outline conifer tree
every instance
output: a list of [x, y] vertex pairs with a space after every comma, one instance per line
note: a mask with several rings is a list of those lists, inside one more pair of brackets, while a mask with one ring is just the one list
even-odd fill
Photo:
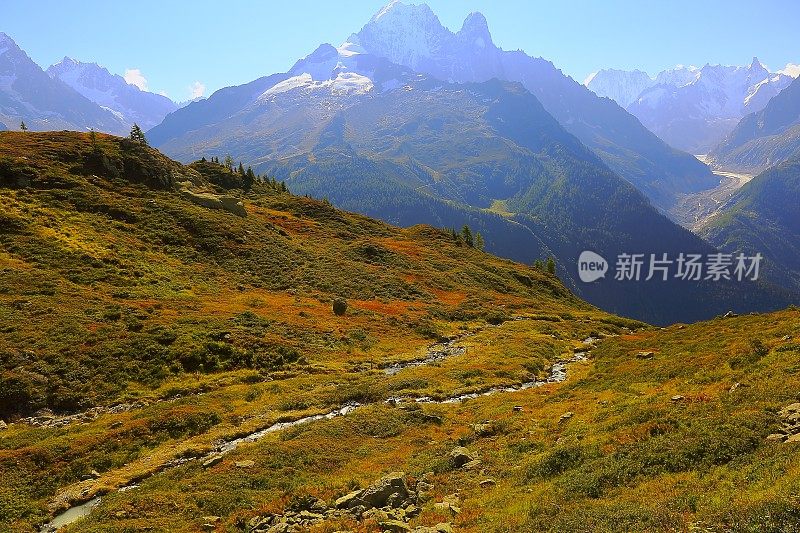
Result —
[[474, 236], [474, 247], [479, 250], [483, 250], [485, 244], [482, 235], [478, 232], [476, 232]]
[[468, 225], [464, 225], [461, 231], [461, 236], [465, 244], [470, 247], [474, 247], [474, 241], [472, 233]]
[[20, 130], [23, 131], [27, 131], [28, 129], [27, 125], [26, 125], [23, 120], [20, 125]]
[[252, 188], [253, 185], [256, 180], [256, 177], [251, 167], [249, 165], [248, 167], [243, 180], [244, 189], [248, 191]]
[[555, 275], [556, 271], [556, 265], [555, 261], [553, 257], [549, 257], [547, 261], [546, 268], [548, 273], [554, 275]]
[[245, 171], [242, 163], [240, 161], [238, 168], [238, 173], [243, 176], [245, 175]]
[[97, 141], [97, 136], [95, 131], [92, 127], [90, 130], [89, 136], [93, 151], [97, 151], [98, 150]]
[[224, 165], [229, 171], [233, 172], [233, 168], [234, 162], [231, 156], [228, 154], [227, 156], [226, 154], [224, 161]]
[[130, 135], [130, 139], [146, 146], [149, 145], [144, 134], [138, 124], [134, 123], [131, 129]]

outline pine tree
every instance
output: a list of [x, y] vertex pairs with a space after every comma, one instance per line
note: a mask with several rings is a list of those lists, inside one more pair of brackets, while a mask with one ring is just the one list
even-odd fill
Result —
[[90, 130], [89, 136], [93, 151], [97, 151], [98, 148], [97, 143], [97, 136], [95, 131], [92, 127]]
[[206, 162], [207, 162], [206, 158], [204, 156], [201, 158], [201, 162], [205, 163]]
[[556, 271], [556, 265], [555, 261], [553, 257], [549, 257], [547, 261], [546, 268], [548, 273], [552, 275], [555, 275]]
[[144, 134], [138, 124], [134, 123], [131, 129], [130, 135], [130, 139], [146, 146], [149, 145]]
[[233, 168], [234, 162], [231, 156], [228, 154], [227, 156], [226, 154], [224, 161], [224, 165], [229, 171], [233, 172]]
[[27, 125], [26, 125], [23, 120], [20, 125], [20, 130], [23, 131], [27, 131], [28, 129]]
[[245, 171], [242, 163], [240, 161], [238, 168], [238, 173], [243, 176], [245, 175]]
[[248, 166], [243, 182], [245, 191], [249, 191], [252, 187], [256, 179], [256, 177], [251, 167]]
[[476, 232], [474, 238], [474, 247], [479, 250], [483, 250], [485, 244], [484, 240], [482, 236], [479, 232]]
[[461, 231], [461, 236], [465, 244], [470, 247], [474, 247], [474, 241], [472, 233], [468, 225], [464, 225]]

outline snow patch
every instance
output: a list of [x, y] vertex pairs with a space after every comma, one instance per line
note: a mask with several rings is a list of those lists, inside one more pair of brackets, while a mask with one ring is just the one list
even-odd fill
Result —
[[263, 93], [259, 98], [260, 99], [268, 97], [273, 95], [287, 92], [298, 88], [312, 85], [314, 81], [312, 77], [309, 73], [303, 73], [278, 83]]
[[315, 81], [310, 73], [304, 73], [290, 78], [279, 83], [267, 90], [259, 96], [258, 101], [266, 100], [276, 95], [295, 90], [303, 89], [311, 91], [316, 90], [326, 90], [335, 95], [366, 94], [373, 90], [374, 84], [369, 77], [353, 72], [344, 71], [338, 73], [334, 78]]
[[374, 85], [371, 79], [365, 76], [352, 72], [340, 72], [335, 79], [330, 82], [331, 92], [334, 94], [367, 94], [373, 89]]

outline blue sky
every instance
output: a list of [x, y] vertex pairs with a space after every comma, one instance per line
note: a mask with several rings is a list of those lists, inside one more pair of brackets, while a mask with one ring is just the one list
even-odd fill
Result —
[[[119, 75], [129, 71], [129, 78], [155, 92], [163, 91], [175, 100], [184, 100], [203, 89], [206, 95], [221, 87], [243, 83], [267, 74], [286, 70], [299, 58], [311, 52], [323, 41], [338, 45], [385, 4], [385, 0], [292, 1], [252, 0], [139, 0], [132, 2], [95, 0], [0, 0], [0, 30], [9, 34], [38, 63], [45, 68], [66, 55], [81, 60], [98, 62]], [[427, 2], [446, 26], [457, 30], [469, 12], [482, 11], [488, 20], [495, 42], [505, 49], [522, 49], [532, 55], [545, 57], [579, 81], [595, 70], [605, 67], [644, 69], [652, 74], [676, 64], [746, 64], [756, 55], [771, 69], [783, 68], [787, 63], [800, 63], [800, 41], [797, 37], [800, 18], [800, 1], [794, 0], [555, 0], [431, 0]]]

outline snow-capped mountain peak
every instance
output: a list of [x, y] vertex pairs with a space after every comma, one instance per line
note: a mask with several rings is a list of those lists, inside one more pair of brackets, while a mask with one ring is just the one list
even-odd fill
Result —
[[442, 48], [443, 44], [454, 37], [453, 33], [442, 25], [435, 13], [425, 4], [415, 5], [394, 1], [383, 8], [357, 33], [348, 38], [347, 42], [359, 46], [372, 52], [379, 50], [379, 55], [395, 63], [415, 67]]
[[122, 76], [110, 73], [107, 69], [95, 63], [82, 62], [65, 56], [63, 60], [48, 68], [47, 72], [51, 77], [62, 81], [93, 102], [112, 112], [128, 125], [135, 123], [146, 129], [158, 124], [169, 113], [177, 109], [177, 105], [166, 97], [144, 91], [133, 85], [128, 84]]
[[640, 70], [628, 71], [613, 69], [604, 69], [589, 76], [583, 84], [600, 96], [611, 98], [624, 107], [631, 103], [647, 88], [655, 84], [655, 80], [646, 73]]
[[[712, 148], [727, 135], [744, 115], [761, 110], [769, 100], [790, 84], [792, 78], [781, 73], [771, 73], [755, 56], [747, 66], [735, 66], [706, 64], [700, 69], [682, 67], [660, 73], [656, 78], [656, 83], [646, 89], [626, 108], [652, 130], [673, 146], [695, 153], [703, 153]], [[605, 90], [611, 94], [613, 88]]]

